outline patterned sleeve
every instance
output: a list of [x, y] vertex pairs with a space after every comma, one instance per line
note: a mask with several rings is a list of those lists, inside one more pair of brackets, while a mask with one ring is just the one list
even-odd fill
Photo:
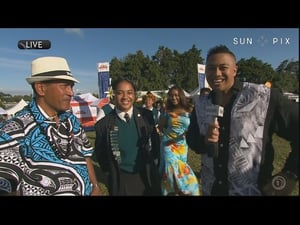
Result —
[[21, 165], [22, 167], [21, 158], [19, 151], [19, 144], [17, 140], [12, 138], [10, 134], [13, 132], [13, 135], [20, 137], [24, 135], [20, 124], [12, 120], [9, 122], [1, 124], [0, 129], [0, 195], [15, 192], [19, 183], [21, 178], [22, 172]]
[[81, 125], [80, 121], [79, 120], [75, 115], [71, 114], [70, 117], [71, 122], [73, 126], [73, 130], [76, 143], [77, 143], [79, 148], [81, 148], [81, 153], [82, 151], [83, 156], [88, 157], [92, 156], [94, 151], [94, 150], [90, 141], [88, 138], [86, 133]]

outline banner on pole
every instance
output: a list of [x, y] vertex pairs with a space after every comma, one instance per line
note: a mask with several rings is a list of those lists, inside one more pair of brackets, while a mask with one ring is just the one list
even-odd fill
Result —
[[109, 89], [110, 83], [109, 66], [109, 62], [104, 62], [102, 63], [98, 63], [98, 80], [99, 96], [100, 100], [102, 98], [105, 98]]
[[203, 64], [197, 64], [198, 70], [198, 78], [199, 88], [199, 92], [202, 88], [206, 87], [210, 88], [210, 87], [207, 82], [205, 74], [205, 65]]

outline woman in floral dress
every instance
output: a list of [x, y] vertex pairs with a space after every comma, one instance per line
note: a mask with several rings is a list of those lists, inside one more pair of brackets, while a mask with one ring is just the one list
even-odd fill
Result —
[[161, 159], [159, 167], [162, 181], [161, 186], [163, 195], [200, 195], [200, 187], [197, 179], [191, 167], [187, 163], [188, 146], [186, 142], [185, 135], [190, 122], [189, 115], [193, 107], [188, 102], [184, 94], [184, 91], [180, 87], [174, 86], [169, 90], [166, 108], [166, 112], [160, 116], [159, 129], [162, 133], [161, 150]]

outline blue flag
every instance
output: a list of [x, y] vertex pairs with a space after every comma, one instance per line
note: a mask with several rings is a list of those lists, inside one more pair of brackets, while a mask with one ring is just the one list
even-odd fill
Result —
[[99, 96], [100, 100], [102, 98], [106, 98], [107, 96], [108, 90], [109, 92], [110, 80], [109, 67], [109, 63], [98, 63], [98, 80]]

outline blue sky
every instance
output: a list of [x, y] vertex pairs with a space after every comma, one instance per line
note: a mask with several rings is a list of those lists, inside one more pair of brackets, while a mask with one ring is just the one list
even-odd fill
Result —
[[[85, 28], [81, 29], [45, 28], [22, 29], [16, 28], [0, 28], [0, 91], [14, 95], [17, 94], [31, 94], [31, 86], [26, 82], [25, 78], [30, 76], [31, 62], [35, 58], [43, 56], [61, 56], [66, 58], [73, 74], [81, 83], [74, 85], [74, 91], [84, 93], [89, 92], [98, 93], [97, 63], [102, 62], [108, 62], [114, 57], [121, 59], [130, 53], [133, 54], [139, 50], [143, 51], [144, 55], [153, 56], [160, 46], [164, 46], [182, 53], [190, 49], [194, 45], [202, 51], [201, 56], [205, 58], [208, 49], [216, 45], [225, 44], [236, 54], [237, 60], [255, 57], [260, 60], [271, 65], [275, 69], [284, 59], [293, 60], [299, 60], [299, 28]], [[23, 50], [18, 49], [18, 42], [21, 40], [47, 40], [51, 41], [51, 48], [47, 50], [31, 50], [27, 49]], [[195, 84], [195, 89], [198, 85], [199, 84]]]

